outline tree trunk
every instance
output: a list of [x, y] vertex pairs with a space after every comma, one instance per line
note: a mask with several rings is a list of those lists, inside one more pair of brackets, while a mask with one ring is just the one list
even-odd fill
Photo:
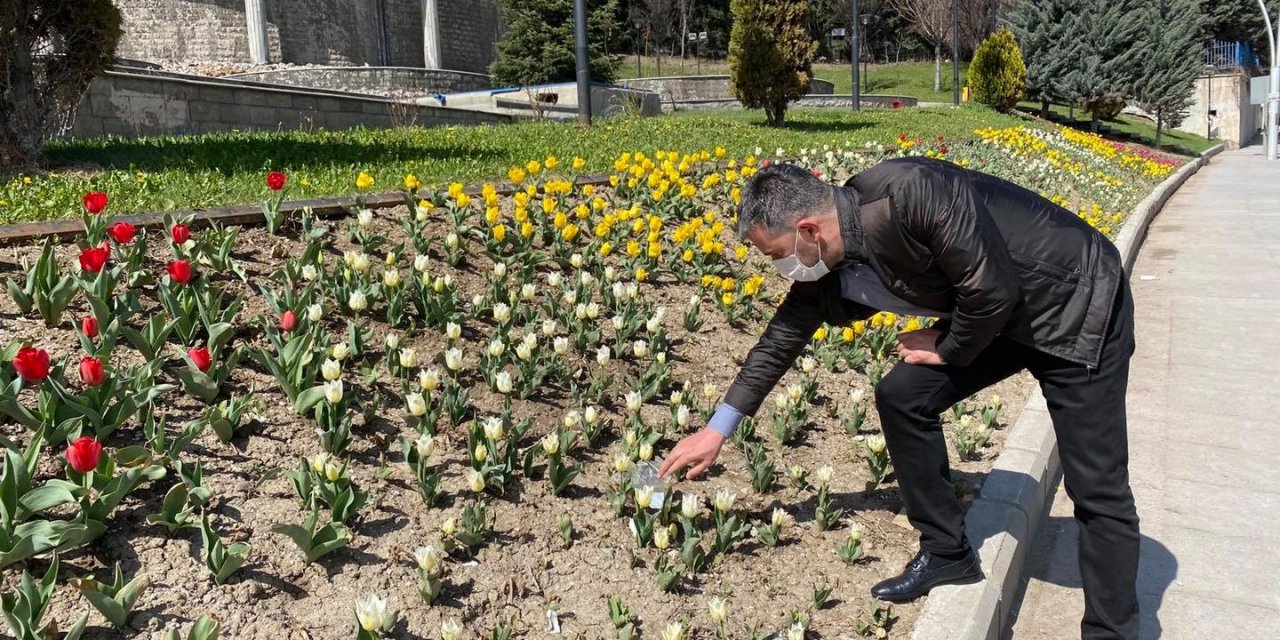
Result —
[[13, 167], [34, 166], [41, 158], [43, 136], [46, 129], [43, 110], [36, 96], [34, 60], [31, 54], [31, 45], [21, 32], [15, 34], [9, 72], [9, 105], [0, 105], [11, 107], [12, 113], [7, 117], [8, 123], [0, 128], [0, 167], [7, 166]]
[[941, 91], [941, 44], [935, 44], [935, 63], [934, 86], [934, 91], [936, 92]]
[[1049, 101], [1041, 99], [1041, 112], [1040, 116], [1044, 119], [1048, 119], [1049, 107]]
[[1158, 151], [1161, 146], [1162, 137], [1163, 117], [1162, 110], [1157, 109], [1156, 118], [1157, 125], [1155, 137], [1155, 147]]
[[686, 48], [688, 40], [687, 34], [688, 32], [688, 13], [687, 8], [688, 0], [681, 2], [681, 24], [680, 43], [681, 41], [680, 53], [682, 61], [686, 59]]

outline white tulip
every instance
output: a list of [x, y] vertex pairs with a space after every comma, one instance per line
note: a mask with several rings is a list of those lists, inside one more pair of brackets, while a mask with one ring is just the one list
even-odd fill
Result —
[[456, 522], [456, 517], [449, 517], [441, 523], [441, 531], [445, 536], [449, 537], [453, 536], [456, 530], [457, 520]]
[[532, 357], [532, 350], [527, 343], [521, 343], [515, 347], [515, 352], [519, 360], [525, 362], [529, 361]]
[[318, 474], [322, 474], [331, 457], [330, 453], [323, 452], [309, 458], [309, 462], [312, 469]]
[[577, 320], [581, 321], [586, 319], [586, 305], [582, 303], [578, 303], [575, 307], [574, 314]]
[[627, 472], [631, 467], [632, 463], [630, 458], [625, 454], [618, 454], [613, 457], [613, 467], [616, 473], [622, 474]]
[[676, 390], [671, 393], [669, 399], [669, 405], [677, 406], [683, 403], [684, 397], [684, 392], [681, 390]]
[[549, 456], [555, 456], [559, 451], [560, 442], [558, 434], [554, 433], [548, 433], [541, 439], [541, 443], [544, 453]]
[[[473, 492], [478, 493], [482, 492], [485, 488], [486, 483], [484, 476], [481, 472], [474, 469], [467, 469], [466, 476], [466, 481], [468, 486]], [[477, 451], [485, 446], [482, 444], [477, 447]], [[479, 455], [476, 459], [481, 459]]]
[[440, 386], [440, 374], [438, 370], [434, 368], [419, 371], [419, 385], [422, 390], [429, 393], [434, 391]]
[[967, 414], [960, 416], [959, 422], [959, 426], [964, 429], [969, 429], [972, 423], [972, 417]]
[[667, 354], [664, 350], [663, 352], [658, 352], [655, 356], [655, 361], [660, 365], [665, 365], [667, 361]]
[[805, 356], [801, 361], [801, 368], [804, 373], [811, 374], [816, 370], [817, 362], [812, 356]]
[[457, 348], [451, 348], [446, 351], [445, 355], [446, 367], [450, 370], [455, 372], [461, 370], [463, 362], [463, 352]]
[[611, 264], [605, 268], [604, 275], [606, 281], [611, 283], [617, 281], [617, 274], [615, 269]]
[[638, 340], [633, 343], [633, 353], [636, 358], [644, 358], [648, 356], [649, 352], [648, 344], [644, 341]]
[[370, 264], [370, 260], [368, 256], [362, 252], [354, 255], [350, 267], [355, 271], [359, 273], [365, 273], [369, 268]]
[[681, 505], [681, 514], [687, 519], [691, 520], [697, 517], [700, 507], [700, 498], [695, 494], [691, 494], [687, 493], [682, 496]]
[[313, 265], [309, 265], [302, 266], [301, 275], [304, 280], [310, 281], [315, 279], [318, 275], [317, 268]]
[[411, 348], [406, 348], [399, 351], [399, 362], [402, 367], [407, 368], [412, 368], [417, 366], [418, 360], [416, 350]]
[[541, 332], [544, 337], [551, 337], [556, 333], [557, 323], [554, 319], [543, 320], [541, 324]]
[[584, 422], [588, 425], [594, 425], [597, 421], [599, 417], [597, 408], [594, 406], [588, 406], [584, 409], [583, 416]]
[[865, 532], [864, 527], [858, 523], [855, 522], [850, 525], [849, 539], [853, 541], [858, 542], [863, 539]]
[[568, 338], [564, 337], [558, 337], [553, 340], [553, 350], [556, 355], [562, 355], [566, 354], [569, 346]]
[[523, 345], [531, 349], [536, 348], [538, 343], [538, 336], [534, 333], [524, 334], [522, 341]]
[[344, 391], [342, 379], [338, 379], [324, 383], [324, 390], [327, 401], [331, 404], [338, 404], [342, 400]]
[[779, 410], [786, 410], [790, 404], [790, 400], [787, 395], [783, 394], [776, 394], [774, 398], [775, 407]]
[[654, 489], [653, 485], [648, 485], [635, 489], [635, 500], [638, 507], [643, 509], [647, 509], [651, 506]]
[[885, 438], [881, 435], [873, 435], [866, 438], [866, 445], [870, 451], [877, 454], [881, 453], [885, 450], [886, 446]]
[[813, 475], [814, 483], [820, 488], [828, 487], [831, 483], [834, 477], [834, 469], [829, 465], [824, 465], [816, 470]]
[[796, 622], [788, 629], [786, 636], [786, 640], [804, 640], [806, 631], [805, 627], [801, 622]]
[[731, 510], [736, 499], [736, 494], [727, 488], [722, 488], [717, 493], [715, 497], [715, 506], [717, 510], [723, 513]]
[[365, 208], [360, 210], [357, 214], [357, 222], [360, 227], [365, 228], [369, 226], [372, 222], [373, 216], [373, 212], [369, 209]]
[[324, 380], [329, 381], [336, 380], [341, 377], [341, 366], [339, 362], [331, 359], [326, 359], [322, 364], [321, 370]]
[[457, 621], [451, 619], [443, 622], [441, 626], [441, 636], [442, 640], [460, 640], [462, 636], [462, 629]]
[[729, 613], [729, 607], [726, 600], [720, 597], [715, 597], [708, 603], [708, 613], [713, 622], [719, 625], [723, 625], [727, 621]]
[[611, 359], [611, 351], [609, 346], [600, 346], [597, 351], [596, 359], [599, 365], [603, 366], [607, 366]]
[[638, 450], [638, 457], [643, 461], [648, 461], [653, 459], [653, 448], [652, 444], [646, 441], [641, 443]]
[[579, 253], [575, 253], [571, 255], [570, 264], [576, 269], [580, 269], [583, 265], [583, 256]]
[[705, 383], [702, 390], [704, 398], [709, 399], [707, 400], [714, 399], [718, 394], [718, 390], [717, 386], [713, 383]]
[[434, 438], [429, 434], [423, 434], [415, 441], [415, 449], [419, 458], [424, 460], [430, 458], [434, 452], [435, 448]]
[[471, 303], [473, 307], [481, 307], [484, 303], [485, 299], [484, 295], [480, 294], [477, 294], [472, 297]]
[[677, 408], [676, 415], [676, 421], [679, 427], [683, 428], [687, 427], [691, 419], [691, 414], [688, 406], [682, 404]]
[[626, 298], [630, 300], [634, 300], [638, 297], [639, 293], [639, 286], [636, 282], [632, 282], [627, 284], [626, 291]]
[[786, 523], [787, 517], [787, 513], [781, 508], [775, 508], [772, 513], [771, 524], [775, 527], [781, 528]]
[[420, 569], [429, 574], [435, 574], [440, 567], [442, 559], [439, 550], [432, 544], [417, 548], [414, 552], [414, 558], [416, 563]]
[[532, 301], [536, 296], [536, 286], [530, 283], [522, 285], [520, 293], [521, 299], [527, 301]]
[[502, 355], [505, 351], [506, 346], [500, 338], [494, 340], [489, 343], [487, 350], [488, 355], [493, 358], [496, 358]]
[[701, 296], [697, 294], [694, 294], [689, 297], [688, 306], [693, 307], [698, 307], [702, 300]]
[[426, 255], [417, 255], [414, 260], [414, 270], [425, 275], [429, 267], [429, 257]]
[[340, 361], [345, 360], [350, 355], [347, 343], [344, 342], [335, 344], [331, 350], [331, 354], [334, 359]]
[[586, 315], [588, 319], [595, 320], [598, 318], [599, 312], [599, 304], [592, 302], [587, 305], [586, 310]]
[[684, 625], [679, 622], [673, 622], [666, 625], [661, 633], [661, 640], [686, 640], [686, 631]]
[[419, 393], [411, 393], [405, 396], [407, 405], [410, 414], [416, 417], [423, 417], [427, 412], [427, 408], [423, 396]]
[[445, 243], [446, 247], [450, 250], [456, 250], [459, 245], [459, 236], [455, 233], [451, 233], [446, 236]]
[[400, 338], [399, 334], [393, 333], [388, 333], [385, 339], [385, 345], [387, 349], [393, 351], [398, 349], [400, 344]]
[[850, 393], [850, 397], [851, 403], [855, 406], [860, 406], [865, 398], [865, 391], [860, 388], [854, 390]]
[[504, 434], [504, 422], [500, 417], [492, 416], [485, 420], [482, 424], [483, 429], [486, 439], [497, 441], [502, 439]]
[[610, 320], [615, 332], [621, 332], [625, 327], [626, 322], [624, 318], [619, 315], [614, 315]]
[[493, 319], [500, 324], [504, 324], [510, 320], [511, 316], [511, 311], [509, 305], [499, 302], [494, 305], [492, 312]]
[[401, 278], [398, 270], [392, 269], [387, 269], [383, 275], [383, 283], [386, 288], [397, 288], [401, 283]]
[[640, 393], [635, 391], [625, 393], [625, 405], [628, 412], [633, 414], [640, 411], [642, 403], [642, 398]]
[[573, 429], [581, 422], [582, 418], [581, 414], [576, 410], [569, 410], [563, 419], [563, 424], [566, 429]]
[[653, 531], [653, 542], [655, 547], [660, 550], [666, 550], [670, 545], [670, 529], [666, 527], [656, 527]]
[[497, 374], [495, 378], [495, 384], [499, 393], [501, 393], [505, 395], [511, 393], [513, 384], [511, 376], [509, 372], [503, 371]]
[[625, 300], [625, 287], [624, 283], [620, 282], [614, 282], [611, 287], [614, 298], [618, 300]]
[[395, 612], [388, 608], [386, 600], [375, 595], [371, 594], [357, 601], [355, 607], [357, 618], [361, 628], [368, 632], [379, 632], [389, 630], [395, 626], [396, 618]]
[[461, 327], [458, 323], [450, 322], [446, 326], [446, 336], [451, 342], [460, 339], [461, 333]]
[[351, 294], [348, 301], [348, 305], [351, 310], [359, 312], [365, 310], [368, 306], [366, 297], [362, 291], [357, 290]]
[[562, 281], [562, 273], [558, 272], [552, 272], [547, 274], [547, 282], [550, 287], [556, 289], [560, 288]]
[[307, 309], [307, 314], [308, 320], [314, 323], [320, 321], [323, 317], [323, 306], [319, 303], [310, 305]]
[[790, 400], [797, 402], [801, 400], [804, 394], [804, 389], [802, 385], [798, 384], [792, 384], [787, 387], [786, 392]]

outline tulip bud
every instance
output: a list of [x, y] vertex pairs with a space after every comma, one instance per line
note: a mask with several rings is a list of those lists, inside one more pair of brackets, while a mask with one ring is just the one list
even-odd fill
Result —
[[[486, 483], [484, 476], [481, 472], [474, 469], [467, 469], [466, 478], [468, 486], [473, 492], [479, 493], [484, 491]], [[484, 458], [482, 452], [484, 448], [483, 444], [477, 446], [476, 455], [477, 461], [483, 462]]]
[[593, 302], [587, 305], [586, 310], [586, 315], [588, 319], [593, 320], [597, 320], [599, 313], [599, 305]]
[[462, 636], [462, 629], [457, 621], [451, 619], [444, 621], [441, 625], [441, 640], [461, 640]]
[[415, 442], [415, 449], [419, 458], [424, 460], [431, 457], [435, 448], [434, 438], [429, 434], [422, 434]]
[[441, 531], [446, 536], [453, 536], [456, 531], [456, 518], [450, 517], [441, 523]]
[[620, 332], [624, 329], [626, 324], [625, 320], [622, 316], [618, 315], [617, 316], [613, 316], [610, 320], [615, 332]]
[[398, 350], [400, 343], [400, 338], [399, 334], [393, 333], [388, 333], [385, 339], [385, 344], [388, 350], [393, 351]]
[[647, 509], [651, 506], [654, 489], [654, 487], [650, 485], [635, 489], [635, 500], [638, 507], [642, 509]]
[[871, 452], [877, 454], [884, 452], [886, 445], [885, 438], [881, 435], [875, 435], [865, 438], [866, 445]]
[[336, 482], [341, 477], [342, 469], [336, 464], [330, 461], [327, 461], [324, 466], [324, 471], [323, 469], [324, 477], [330, 482]]
[[688, 306], [697, 308], [699, 306], [702, 300], [701, 295], [695, 294], [690, 297], [688, 302]]
[[624, 442], [628, 447], [632, 447], [636, 445], [638, 441], [638, 436], [634, 430], [628, 430], [624, 436]]
[[728, 603], [722, 597], [716, 597], [711, 600], [708, 606], [708, 613], [713, 622], [719, 625], [723, 625], [727, 621], [729, 613]]
[[606, 282], [614, 283], [617, 279], [617, 274], [615, 269], [611, 264], [605, 268], [604, 275]]
[[665, 550], [669, 548], [670, 542], [669, 529], [666, 527], [656, 527], [653, 531], [653, 542], [655, 547], [660, 550]]
[[583, 415], [583, 419], [586, 424], [590, 426], [595, 424], [599, 418], [598, 411], [595, 406], [587, 406], [584, 410]]
[[771, 523], [774, 527], [781, 528], [786, 523], [787, 515], [785, 511], [781, 508], [775, 508], [772, 513]]
[[562, 274], [559, 272], [552, 272], [547, 275], [547, 281], [549, 286], [556, 289], [560, 288], [562, 281]]
[[527, 343], [522, 343], [516, 346], [515, 351], [518, 359], [523, 362], [529, 361], [532, 357], [532, 350]]
[[93, 338], [97, 337], [99, 330], [98, 322], [94, 316], [85, 316], [82, 320], [81, 330], [84, 335], [89, 338]]
[[331, 457], [329, 453], [320, 453], [310, 458], [309, 463], [311, 468], [316, 474], [323, 475], [324, 469]]
[[646, 358], [649, 352], [648, 344], [644, 341], [638, 340], [633, 343], [633, 353], [636, 358]]
[[445, 243], [446, 247], [450, 250], [456, 250], [459, 245], [459, 236], [455, 233], [451, 233], [446, 236]]
[[684, 518], [691, 520], [698, 516], [700, 499], [697, 495], [687, 493], [683, 495], [681, 502], [681, 512]]
[[581, 284], [584, 288], [590, 288], [594, 285], [596, 281], [594, 277], [590, 273], [586, 272], [579, 273], [579, 280]]
[[339, 362], [331, 359], [327, 359], [322, 363], [321, 370], [323, 378], [327, 381], [331, 381], [336, 380], [341, 377], [341, 366]]
[[655, 356], [655, 361], [660, 365], [665, 365], [667, 361], [667, 354], [664, 350], [663, 352], [658, 352]]
[[310, 305], [307, 309], [308, 320], [314, 323], [320, 321], [323, 317], [323, 306], [319, 303]]
[[506, 395], [512, 392], [512, 379], [510, 373], [503, 371], [498, 373], [495, 379], [495, 384], [499, 393]]
[[399, 362], [401, 366], [407, 369], [417, 366], [418, 358], [415, 349], [410, 348], [400, 349], [399, 356]]
[[801, 368], [804, 373], [811, 374], [816, 370], [817, 362], [812, 356], [805, 356], [801, 361]]
[[406, 396], [407, 406], [410, 414], [416, 417], [423, 417], [427, 412], [427, 407], [423, 397], [420, 393], [411, 393]]
[[850, 397], [852, 404], [856, 406], [861, 405], [865, 397], [865, 391], [860, 388], [851, 392]]
[[596, 359], [599, 365], [603, 366], [607, 366], [611, 359], [611, 349], [607, 346], [600, 346], [597, 351]]
[[715, 497], [715, 506], [718, 511], [723, 513], [731, 510], [736, 498], [736, 494], [726, 488], [722, 488], [717, 493]]
[[441, 563], [441, 557], [439, 551], [432, 545], [427, 545], [414, 550], [414, 556], [415, 562], [422, 571], [428, 574], [434, 574], [440, 569]]
[[653, 456], [653, 445], [647, 441], [640, 444], [638, 452], [638, 456], [641, 460], [646, 461], [652, 460]]
[[688, 406], [682, 404], [678, 406], [676, 413], [676, 421], [678, 426], [682, 428], [687, 427], [691, 419], [691, 414]]
[[569, 344], [567, 338], [563, 337], [558, 337], [553, 340], [553, 350], [556, 355], [563, 355], [567, 352]]
[[633, 414], [640, 411], [642, 403], [642, 398], [639, 392], [632, 391], [625, 394], [625, 405], [628, 412]]
[[510, 307], [506, 304], [500, 302], [495, 304], [492, 311], [493, 319], [500, 324], [504, 324], [510, 320], [511, 314]]

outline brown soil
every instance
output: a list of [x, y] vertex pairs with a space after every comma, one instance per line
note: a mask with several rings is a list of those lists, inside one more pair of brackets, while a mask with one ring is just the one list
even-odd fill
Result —
[[[440, 522], [458, 514], [471, 497], [464, 484], [466, 435], [442, 423], [436, 457], [447, 467], [444, 505], [425, 509], [396, 442], [414, 431], [405, 424], [403, 402], [389, 381], [378, 382], [385, 407], [373, 424], [358, 424], [351, 451], [353, 479], [372, 498], [352, 523], [353, 543], [308, 567], [290, 540], [269, 530], [276, 523], [300, 523], [304, 516], [288, 480], [274, 473], [320, 451], [311, 419], [294, 414], [272, 377], [245, 359], [233, 379], [237, 394], [254, 388], [265, 409], [228, 445], [207, 431], [185, 454], [203, 460], [205, 481], [215, 496], [211, 511], [220, 536], [252, 543], [252, 559], [224, 585], [215, 586], [202, 561], [200, 532], [189, 528], [172, 537], [145, 522], [174, 480], [171, 476], [136, 491], [113, 514], [105, 538], [64, 556], [63, 574], [49, 614], [64, 629], [92, 607], [64, 580], [90, 572], [102, 577], [119, 561], [128, 579], [140, 573], [152, 580], [129, 623], [133, 630], [120, 635], [95, 611], [86, 638], [149, 637], [208, 613], [221, 622], [224, 639], [351, 638], [354, 600], [371, 592], [386, 597], [401, 616], [394, 638], [436, 638], [443, 618], [462, 620], [470, 638], [486, 636], [500, 618], [519, 617], [519, 637], [544, 637], [548, 604], [557, 604], [565, 638], [613, 638], [605, 600], [617, 595], [637, 614], [644, 637], [657, 637], [666, 622], [689, 618], [696, 638], [712, 638], [706, 602], [720, 594], [731, 602], [729, 638], [747, 638], [752, 627], [768, 632], [783, 629], [788, 611], [808, 609], [813, 586], [826, 582], [834, 588], [830, 606], [814, 613], [809, 638], [852, 637], [853, 621], [868, 614], [870, 584], [897, 572], [914, 552], [915, 533], [894, 522], [901, 505], [892, 479], [878, 490], [866, 493], [867, 467], [832, 412], [844, 405], [850, 388], [870, 386], [859, 373], [820, 373], [819, 409], [797, 444], [779, 448], [764, 422], [757, 428], [778, 460], [778, 480], [766, 496], [753, 493], [742, 453], [728, 445], [705, 481], [681, 482], [676, 490], [697, 492], [706, 501], [722, 486], [738, 493], [737, 509], [763, 521], [779, 505], [794, 518], [777, 549], [750, 540], [735, 547], [720, 564], [670, 594], [660, 591], [653, 568], [656, 549], [637, 550], [625, 518], [614, 517], [606, 495], [622, 412], [619, 385], [607, 413], [616, 428], [595, 451], [574, 450], [570, 456], [587, 464], [565, 497], [551, 497], [545, 481], [519, 478], [505, 496], [488, 498], [496, 519], [496, 537], [472, 559], [456, 556], [448, 565], [443, 602], [428, 608], [418, 594], [412, 550], [440, 538]], [[705, 328], [687, 335], [679, 321], [692, 288], [667, 281], [642, 286], [643, 295], [667, 305], [674, 382], [691, 381], [697, 402], [704, 381], [726, 389], [759, 327], [730, 327], [712, 305], [704, 304]], [[847, 527], [819, 533], [813, 524], [814, 494], [788, 489], [784, 470], [795, 463], [811, 471], [826, 463], [836, 468], [833, 499], [867, 529], [868, 558], [846, 567], [835, 550], [847, 537]], [[21, 317], [7, 295], [0, 299], [0, 345], [23, 340], [46, 348], [55, 359], [80, 357], [74, 329], [83, 310], [70, 309], [57, 329], [47, 329], [37, 317]], [[951, 461], [968, 494], [976, 493], [1031, 385], [1024, 373], [990, 389], [1007, 399], [993, 443], [968, 461]], [[271, 267], [301, 252], [301, 244], [252, 227], [242, 231], [237, 256], [254, 284], [265, 283]], [[562, 418], [568, 401], [560, 394], [515, 404], [515, 416], [537, 419], [528, 444]], [[238, 341], [251, 344], [263, 340], [254, 322], [268, 307], [252, 290], [238, 323]], [[176, 390], [159, 401], [175, 426], [193, 418], [202, 404]], [[473, 255], [473, 263], [454, 272], [467, 301], [491, 268], [487, 257]], [[444, 336], [430, 330], [405, 334], [404, 344], [417, 347], [424, 362], [440, 353]], [[922, 604], [896, 605], [891, 637], [907, 637]], [[18, 247], [0, 256], [0, 277], [19, 275], [18, 258], [39, 253], [35, 247]], [[482, 381], [474, 380], [472, 400], [483, 416], [501, 406]], [[465, 337], [470, 367], [487, 341], [488, 326], [472, 326]], [[348, 246], [344, 221], [329, 221], [335, 246], [325, 260], [338, 259]], [[570, 548], [561, 546], [554, 518], [569, 513], [577, 532]], [[114, 433], [109, 448], [142, 443], [140, 428], [133, 424]], [[377, 230], [393, 238], [403, 233], [392, 223], [404, 210], [378, 211]], [[657, 399], [643, 409], [651, 424], [665, 424], [669, 409]], [[122, 338], [112, 364], [136, 364], [142, 359]], [[153, 238], [150, 267], [161, 272], [169, 254], [159, 238]], [[345, 318], [330, 307], [325, 318], [334, 337], [345, 333]], [[45, 477], [61, 474], [60, 449], [46, 451]], [[77, 248], [65, 245], [58, 250], [64, 270], [76, 264]], [[11, 423], [0, 431], [24, 444], [31, 433]], [[373, 392], [347, 370], [348, 394]], [[3, 581], [11, 588], [24, 565], [6, 568]], [[376, 344], [380, 344], [389, 327], [373, 316]], [[233, 292], [250, 289], [232, 276], [224, 280]], [[670, 436], [655, 449], [662, 457], [676, 441]], [[770, 277], [769, 291], [783, 291], [784, 281]], [[32, 572], [44, 572], [42, 560], [25, 564]], [[448, 267], [433, 256], [433, 274]], [[377, 476], [384, 463], [391, 471], [384, 481]], [[150, 291], [143, 297], [158, 310]]]

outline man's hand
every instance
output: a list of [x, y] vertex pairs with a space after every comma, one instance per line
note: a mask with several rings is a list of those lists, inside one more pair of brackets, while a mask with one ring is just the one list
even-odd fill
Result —
[[710, 428], [705, 428], [700, 431], [681, 440], [674, 448], [669, 456], [664, 460], [659, 469], [659, 476], [666, 478], [676, 474], [685, 467], [691, 467], [686, 477], [697, 480], [715, 461], [726, 438]]
[[936, 344], [941, 332], [934, 329], [923, 329], [914, 331], [899, 334], [897, 352], [904, 363], [915, 364], [941, 366], [946, 364], [936, 351]]

